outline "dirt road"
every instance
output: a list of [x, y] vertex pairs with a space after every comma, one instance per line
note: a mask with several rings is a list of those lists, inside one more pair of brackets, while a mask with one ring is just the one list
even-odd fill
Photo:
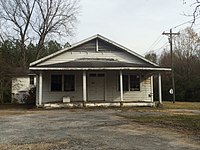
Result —
[[77, 150], [81, 149], [89, 150], [98, 149], [96, 150], [106, 149], [113, 150], [111, 149], [144, 150], [195, 150], [200, 149], [200, 143], [196, 140], [181, 133], [168, 129], [143, 125], [132, 122], [133, 121], [117, 116], [122, 111], [119, 109], [100, 109], [96, 110], [72, 109], [68, 110], [58, 110], [26, 111], [24, 112], [19, 110], [15, 111], [8, 111], [4, 110], [0, 111], [0, 149], [10, 150], [11, 149], [19, 150], [23, 149], [38, 150], [51, 149], [56, 150], [73, 149]]

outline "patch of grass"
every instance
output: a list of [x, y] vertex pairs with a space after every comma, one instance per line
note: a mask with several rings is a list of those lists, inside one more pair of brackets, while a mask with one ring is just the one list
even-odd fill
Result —
[[154, 126], [156, 126], [173, 129], [189, 134], [191, 134], [199, 136], [200, 130], [200, 115], [185, 115], [179, 114], [173, 115], [167, 114], [156, 116], [137, 116], [120, 114], [119, 116], [123, 116], [121, 117], [132, 119], [132, 121], [137, 122], [142, 124], [146, 124]]
[[200, 110], [200, 102], [174, 102], [176, 103], [168, 102], [163, 102], [164, 108], [167, 109], [191, 109], [195, 110], [193, 109]]

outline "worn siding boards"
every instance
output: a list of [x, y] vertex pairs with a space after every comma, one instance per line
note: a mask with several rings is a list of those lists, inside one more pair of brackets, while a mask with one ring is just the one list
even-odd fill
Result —
[[[149, 95], [151, 92], [151, 86], [150, 82], [151, 78], [149, 77], [140, 81], [143, 81], [140, 84], [140, 91], [130, 91], [124, 92], [124, 101], [144, 101], [151, 102], [151, 97], [149, 97]], [[110, 77], [112, 77], [107, 79], [107, 97], [106, 101], [120, 101], [120, 91], [118, 89], [118, 80], [119, 72], [111, 71], [113, 72], [107, 72], [107, 76]], [[130, 72], [127, 74], [136, 74], [138, 73]]]
[[111, 45], [111, 44], [99, 39], [98, 41], [98, 45], [99, 51], [115, 51], [119, 52], [123, 51], [123, 50], [113, 45]]
[[96, 52], [96, 41], [95, 39], [88, 42], [74, 48], [56, 56], [52, 58], [38, 64], [37, 66], [48, 65], [52, 64], [61, 63], [67, 62], [82, 58], [101, 58], [114, 59], [120, 61], [128, 62], [132, 63], [141, 64], [145, 66], [147, 65], [149, 66], [150, 64], [133, 55], [129, 53], [124, 50], [120, 49], [119, 48], [104, 41], [100, 40], [99, 41], [99, 50], [100, 51]]
[[[43, 72], [43, 92], [42, 99], [43, 103], [45, 103], [59, 101], [61, 102], [63, 97], [65, 96], [69, 96], [70, 97], [72, 102], [79, 101], [83, 101], [82, 84], [82, 71], [70, 72], [71, 71], [55, 72], [46, 71], [48, 72]], [[51, 74], [75, 74], [75, 92], [67, 92], [61, 91], [63, 92], [53, 92], [50, 90], [51, 82], [50, 78]], [[105, 73], [105, 79], [106, 83], [105, 87], [106, 87], [105, 97], [105, 101], [107, 102], [111, 102], [120, 101], [120, 92], [118, 89], [118, 80], [119, 72], [117, 71], [108, 71], [103, 73]], [[142, 90], [138, 91], [132, 91], [124, 92], [124, 102], [132, 101], [144, 101], [151, 102], [151, 97], [148, 96], [151, 92], [151, 81], [150, 83], [151, 78], [149, 77], [142, 80], [140, 88]], [[131, 74], [138, 74], [135, 72], [128, 72]], [[38, 91], [37, 93], [37, 105], [38, 103]], [[91, 72], [87, 72], [88, 75]]]
[[73, 52], [71, 51], [76, 52], [95, 52], [96, 50], [96, 40], [94, 40], [96, 39], [92, 40], [83, 44], [78, 46], [74, 48], [69, 50], [69, 52]]
[[37, 65], [40, 66], [54, 64], [58, 63], [62, 63], [72, 61], [77, 59], [88, 58], [93, 58], [110, 59], [114, 59], [119, 61], [133, 63], [137, 64], [141, 64], [148, 65], [139, 59], [127, 53], [119, 52], [66, 52], [61, 55], [55, 57], [39, 64]]
[[[62, 102], [62, 98], [65, 96], [69, 96], [72, 102], [77, 101], [82, 101], [82, 72], [50, 72], [47, 72], [43, 73], [43, 103], [59, 101], [60, 102]], [[62, 91], [58, 92], [52, 92], [51, 89], [51, 74], [74, 74], [75, 76], [75, 91], [71, 92]]]

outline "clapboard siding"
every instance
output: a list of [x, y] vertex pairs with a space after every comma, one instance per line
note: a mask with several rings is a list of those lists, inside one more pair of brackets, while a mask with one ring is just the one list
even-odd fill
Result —
[[[43, 103], [59, 101], [61, 102], [63, 97], [65, 96], [69, 96], [72, 102], [75, 101], [82, 101], [82, 72], [45, 72], [47, 73], [43, 73]], [[70, 74], [74, 74], [75, 76], [75, 91], [69, 92], [64, 91], [60, 92], [53, 92], [50, 90], [51, 82], [51, 74], [63, 74], [61, 75]]]
[[[151, 81], [150, 83], [151, 78], [149, 77], [141, 77], [140, 90], [141, 91], [130, 91], [124, 92], [124, 101], [151, 101], [151, 97], [149, 97], [149, 95], [151, 92]], [[107, 73], [107, 93], [106, 97], [107, 97], [106, 101], [120, 101], [120, 91], [118, 89], [118, 80], [119, 72], [114, 71], [110, 72], [112, 71], [108, 72]], [[133, 72], [129, 72], [125, 74], [137, 74], [139, 73]]]
[[[55, 72], [45, 71], [47, 72], [43, 72], [43, 90], [42, 99], [43, 103], [45, 103], [59, 101], [61, 102], [63, 97], [65, 96], [69, 96], [72, 102], [79, 101], [83, 101], [83, 99], [82, 76], [83, 72], [81, 71], [69, 71]], [[73, 92], [53, 92], [50, 90], [51, 80], [51, 74], [63, 74], [61, 75], [68, 74], [74, 74], [75, 76], [75, 91]], [[106, 71], [105, 74], [105, 101], [108, 102], [120, 101], [120, 91], [118, 90], [119, 72], [120, 71]], [[132, 91], [124, 92], [124, 100], [125, 102], [132, 101], [147, 101], [151, 102], [151, 97], [148, 96], [151, 92], [151, 77], [147, 77], [144, 75], [141, 76], [140, 91]], [[134, 72], [128, 71], [130, 72], [124, 72], [124, 74], [138, 74], [138, 72]], [[38, 90], [37, 92], [37, 104], [38, 102]], [[88, 70], [87, 74], [91, 73]]]
[[72, 61], [77, 59], [88, 58], [98, 58], [111, 59], [115, 59], [115, 60], [127, 62], [139, 64], [144, 64], [144, 62], [143, 61], [139, 59], [134, 56], [133, 56], [126, 52], [116, 52], [112, 51], [114, 52], [66, 52], [61, 55], [55, 57], [39, 64], [38, 65], [38, 66], [54, 64], [67, 62]]
[[139, 64], [150, 65], [147, 62], [137, 57], [118, 47], [104, 41], [100, 39], [98, 39], [98, 51], [96, 51], [96, 39], [91, 40], [83, 44], [68, 50], [56, 56], [38, 64], [37, 65], [37, 66], [54, 64], [58, 63], [62, 63], [66, 62], [71, 61], [82, 58], [102, 58], [115, 59], [121, 61]]
[[77, 52], [85, 52], [83, 51], [88, 52], [95, 52], [96, 50], [96, 40], [94, 40], [96, 39], [92, 40], [81, 45], [74, 48], [68, 51], [72, 52], [70, 51]]
[[106, 42], [102, 40], [98, 40], [98, 50], [101, 51], [119, 51], [117, 52], [125, 51], [117, 47]]

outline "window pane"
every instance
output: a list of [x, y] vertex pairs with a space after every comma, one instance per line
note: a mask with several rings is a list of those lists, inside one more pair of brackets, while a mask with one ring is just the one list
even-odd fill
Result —
[[140, 91], [140, 76], [138, 75], [130, 75], [130, 90], [133, 91]]
[[128, 75], [123, 75], [123, 91], [128, 91], [129, 90], [128, 85]]
[[75, 79], [74, 75], [64, 75], [64, 91], [75, 91]]
[[[123, 91], [128, 91], [129, 87], [128, 89], [128, 75], [123, 75]], [[120, 92], [120, 75], [119, 77], [119, 81], [118, 88]]]
[[62, 91], [62, 75], [51, 75], [51, 91]]

